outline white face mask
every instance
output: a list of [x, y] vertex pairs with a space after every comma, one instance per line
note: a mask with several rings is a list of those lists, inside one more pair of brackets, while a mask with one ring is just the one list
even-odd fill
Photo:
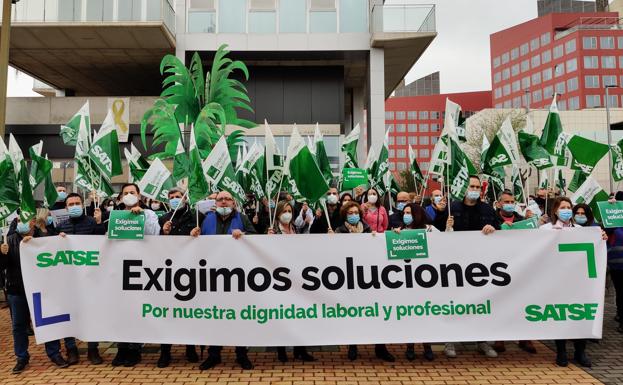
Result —
[[159, 203], [151, 203], [151, 205], [150, 206], [153, 211], [156, 211], [160, 210], [161, 206]]
[[292, 213], [287, 212], [280, 214], [280, 220], [282, 224], [289, 224], [292, 218]]
[[378, 196], [376, 195], [368, 195], [368, 202], [372, 204], [375, 204], [377, 202], [378, 198]]
[[338, 200], [338, 197], [335, 195], [332, 194], [327, 196], [327, 203], [333, 205], [337, 204]]
[[131, 207], [135, 206], [138, 202], [138, 196], [133, 194], [127, 194], [123, 196], [122, 201], [126, 207]]
[[115, 206], [107, 206], [106, 209], [108, 212], [112, 211], [114, 207]]

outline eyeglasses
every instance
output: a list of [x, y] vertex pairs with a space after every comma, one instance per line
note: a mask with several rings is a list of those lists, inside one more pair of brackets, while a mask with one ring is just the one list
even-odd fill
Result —
[[216, 202], [220, 202], [227, 201], [225, 202], [233, 201], [233, 198], [227, 197], [220, 197], [222, 198], [218, 198], [217, 197]]

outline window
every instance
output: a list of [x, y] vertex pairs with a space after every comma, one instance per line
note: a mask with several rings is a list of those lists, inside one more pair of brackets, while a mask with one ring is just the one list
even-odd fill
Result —
[[420, 166], [421, 170], [428, 170], [429, 166], [429, 162], [424, 162], [420, 164]]
[[535, 50], [539, 49], [540, 45], [539, 42], [539, 38], [534, 38], [536, 39], [532, 39], [530, 43], [530, 47], [531, 51], [535, 51]]
[[198, 11], [194, 10], [188, 12], [188, 22], [187, 20], [188, 33], [216, 33], [216, 13], [212, 10]]
[[586, 107], [589, 108], [600, 107], [601, 105], [601, 99], [600, 95], [587, 95], [586, 98]]
[[520, 81], [519, 80], [512, 82], [512, 92], [516, 92], [520, 91], [521, 87], [520, 85]]
[[511, 108], [512, 106], [512, 104], [511, 100], [508, 100], [504, 102], [503, 107], [504, 108]]
[[557, 94], [563, 94], [566, 92], [566, 88], [565, 83], [564, 81], [557, 83], [555, 89]]
[[417, 145], [417, 136], [410, 136], [408, 140], [410, 146], [411, 145]]
[[530, 83], [530, 77], [524, 77], [521, 82], [521, 85], [522, 89], [527, 89], [529, 88], [531, 84]]
[[494, 84], [496, 84], [500, 82], [501, 80], [501, 74], [500, 72], [496, 72], [494, 75]]
[[557, 59], [563, 56], [564, 52], [563, 51], [563, 45], [557, 45], [559, 46], [555, 46], [553, 50], [553, 58], [556, 59]]
[[584, 59], [584, 68], [587, 69], [595, 69], [599, 68], [598, 63], [598, 57], [596, 56], [585, 56]]
[[598, 88], [600, 87], [599, 82], [599, 76], [595, 75], [590, 75], [592, 76], [585, 76], [585, 88]]
[[511, 60], [514, 60], [518, 58], [519, 56], [519, 49], [517, 48], [515, 48], [511, 50], [510, 54]]
[[503, 94], [504, 96], [508, 96], [510, 93], [510, 84], [507, 84], [503, 86]]
[[279, 31], [282, 33], [305, 33], [307, 30], [307, 4], [306, 0], [294, 0], [290, 1], [279, 1]]
[[405, 112], [403, 111], [397, 111], [396, 114], [396, 120], [404, 120], [405, 118]]
[[406, 132], [406, 129], [405, 124], [397, 124], [396, 127], [396, 132], [398, 133], [402, 133]]
[[583, 49], [596, 49], [597, 47], [597, 38], [595, 37], [583, 37]]
[[509, 62], [509, 53], [507, 52], [503, 54], [502, 55], [502, 64], [505, 64]]
[[529, 44], [527, 43], [520, 45], [520, 52], [521, 56], [528, 54], [529, 50]]
[[276, 33], [276, 13], [274, 9], [270, 11], [265, 10], [257, 11], [250, 10], [247, 17], [249, 17], [248, 24], [249, 33], [262, 34], [272, 34]]
[[502, 79], [504, 80], [508, 80], [510, 77], [510, 69], [508, 68], [504, 68], [502, 72]]
[[522, 103], [521, 97], [515, 97], [513, 100], [512, 107], [515, 108], [520, 108], [521, 106], [521, 101]]
[[541, 46], [543, 46], [549, 44], [551, 41], [551, 36], [549, 32], [544, 34], [543, 34], [540, 39], [541, 41]]
[[433, 119], [438, 119], [440, 118], [440, 114], [439, 111], [431, 111], [430, 114], [430, 118]]
[[430, 150], [428, 149], [420, 149], [419, 152], [421, 158], [429, 158], [430, 156]]
[[366, 1], [358, 0], [340, 0], [339, 4], [340, 8], [340, 32], [366, 32], [368, 28], [367, 20], [368, 12], [368, 5]]
[[602, 68], [607, 69], [612, 69], [616, 68], [616, 60], [615, 56], [602, 56], [601, 58], [601, 62]]
[[532, 95], [533, 102], [540, 102], [542, 99], [542, 92], [541, 90], [537, 90], [533, 92]]
[[541, 60], [543, 64], [549, 63], [551, 60], [551, 52], [550, 50], [546, 50], [541, 53]]
[[528, 98], [530, 94], [524, 94], [523, 96], [522, 94], [521, 100], [522, 98], [522, 103], [524, 106], [528, 106], [529, 105], [529, 101]]
[[396, 145], [406, 145], [407, 141], [405, 136], [397, 136], [396, 139]]
[[431, 132], [439, 132], [440, 128], [439, 124], [431, 124]]
[[548, 69], [543, 70], [542, 74], [544, 75], [542, 77], [543, 81], [547, 81], [551, 80], [553, 76], [552, 75], [552, 69], [550, 68], [546, 68]]
[[500, 57], [495, 57], [493, 60], [493, 68], [498, 68], [500, 65], [501, 64]]
[[408, 111], [407, 116], [409, 120], [417, 120], [417, 111]]
[[623, 49], [623, 37], [619, 37], [617, 38], [618, 42], [618, 47], [619, 49]]
[[219, 0], [219, 9], [218, 16], [219, 24], [218, 28], [220, 33], [246, 33], [246, 17], [247, 13], [246, 0]]
[[577, 96], [569, 99], [568, 100], [568, 110], [577, 110], [580, 108], [579, 103], [579, 97]]
[[604, 87], [609, 86], [617, 86], [617, 76], [613, 75], [604, 75], [602, 78], [602, 83]]
[[436, 145], [439, 139], [439, 137], [431, 137], [431, 144], [435, 145], [435, 143]]
[[389, 164], [390, 168], [391, 171], [395, 171], [396, 170], [396, 166], [394, 162], [390, 162]]
[[551, 86], [546, 86], [543, 91], [543, 95], [544, 99], [551, 99], [553, 96], [553, 87]]
[[389, 149], [389, 158], [395, 158], [395, 150], [393, 149]]
[[392, 124], [386, 124], [386, 131], [390, 132], [388, 133], [393, 133], [394, 131], [394, 125]]
[[409, 133], [413, 133], [417, 132], [417, 124], [411, 124], [413, 123], [409, 124], [408, 125], [408, 131]]
[[529, 60], [525, 60], [521, 62], [521, 72], [524, 72], [529, 71], [530, 67], [530, 62]]
[[566, 54], [569, 54], [576, 51], [576, 40], [574, 39], [571, 40], [566, 42], [565, 45], [565, 50]]
[[615, 48], [615, 44], [614, 37], [610, 36], [603, 36], [601, 37], [600, 38], [600, 48], [603, 49], [613, 49]]
[[532, 74], [532, 85], [537, 85], [541, 83], [541, 73], [539, 72]]
[[577, 59], [575, 58], [573, 59], [571, 59], [566, 62], [566, 72], [569, 73], [577, 70]]
[[516, 64], [511, 67], [511, 76], [517, 76], [519, 73], [519, 64]]
[[563, 63], [559, 64], [554, 67], [555, 77], [558, 77], [564, 75], [565, 71], [565, 67]]
[[397, 152], [397, 158], [405, 158], [406, 156], [406, 150], [404, 149], [398, 149]]
[[420, 132], [425, 133], [425, 132], [429, 132], [429, 125], [427, 124], [420, 124]]
[[568, 79], [567, 82], [567, 92], [571, 92], [575, 91], [579, 88], [578, 79], [577, 77], [573, 77], [575, 78]]
[[[419, 139], [419, 144], [422, 145], [429, 145], [429, 137], [427, 136], [420, 136]], [[420, 150], [420, 154], [421, 152], [423, 150]]]
[[496, 103], [495, 108], [503, 108], [503, 103]]
[[559, 110], [564, 111], [567, 109], [567, 104], [565, 100], [560, 100], [557, 102], [558, 108]]
[[[608, 102], [608, 107], [618, 107], [618, 96], [616, 95], [609, 95]], [[605, 102], [606, 98], [604, 95], [604, 100]]]
[[620, 56], [619, 59], [619, 68], [623, 69], [623, 56]]
[[419, 114], [419, 118], [420, 120], [424, 120], [429, 119], [429, 115], [428, 111], [420, 111]]
[[533, 56], [531, 60], [531, 65], [533, 69], [539, 66], [540, 66], [541, 62], [541, 56], [539, 55], [535, 55], [537, 56]]
[[388, 120], [393, 120], [394, 118], [394, 112], [392, 111], [386, 111], [385, 114], [385, 119]]

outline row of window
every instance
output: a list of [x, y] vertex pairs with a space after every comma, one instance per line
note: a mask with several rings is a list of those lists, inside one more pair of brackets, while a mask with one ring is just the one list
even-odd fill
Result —
[[[399, 150], [390, 149], [389, 152], [389, 158], [406, 158], [407, 156], [407, 150], [405, 149], [397, 149]], [[413, 150], [415, 154], [416, 158], [429, 158], [431, 155], [430, 149], [413, 149]]]
[[504, 53], [500, 56], [493, 59], [493, 67], [496, 68], [501, 65], [506, 64], [510, 61], [526, 55], [531, 51], [537, 51], [540, 47], [548, 45], [551, 41], [551, 33], [548, 32], [525, 43], [520, 46], [513, 49], [509, 52]]
[[[511, 100], [508, 100], [502, 103], [497, 103], [494, 108], [522, 108], [527, 106], [527, 100], [526, 95], [522, 97], [517, 97]], [[580, 99], [578, 95], [564, 100], [558, 100], [557, 102], [559, 110], [576, 110], [580, 109]], [[585, 100], [586, 108], [605, 107], [606, 98], [605, 95], [586, 95]], [[619, 105], [619, 95], [609, 95], [609, 107], [615, 108], [623, 105], [623, 96], [621, 96], [621, 102]], [[542, 100], [546, 100], [552, 96], [538, 100], [532, 100], [531, 103], [536, 103]], [[541, 96], [541, 90], [537, 91]]]
[[406, 144], [413, 145], [433, 145], [437, 143], [439, 136], [389, 136], [389, 145], [408, 145]]
[[[572, 92], [579, 89], [579, 82], [577, 77], [576, 77], [563, 81], [559, 82], [554, 85], [547, 86], [542, 90], [536, 90], [532, 91], [532, 102], [539, 102], [544, 98], [546, 99], [552, 95], [554, 91], [559, 94], [563, 94], [566, 92]], [[611, 75], [586, 75], [584, 78], [584, 88], [600, 88], [608, 86], [617, 86], [617, 75]], [[529, 78], [523, 78], [528, 80], [526, 83], [517, 81], [510, 85], [508, 84], [502, 87], [499, 87], [494, 90], [494, 98], [497, 99], [510, 95], [512, 89], [512, 93], [517, 92], [521, 89], [527, 90], [530, 86]], [[619, 84], [623, 84], [623, 76], [621, 76]], [[533, 86], [539, 83], [532, 82]]]
[[[408, 169], [409, 165], [408, 160], [404, 161], [406, 162], [396, 162], [390, 161], [389, 166], [391, 171], [404, 171]], [[424, 171], [429, 169], [429, 162], [421, 162], [423, 163], [419, 163], [420, 169]]]
[[386, 130], [389, 130], [390, 133], [403, 133], [408, 132], [412, 133], [421, 132], [425, 133], [428, 132], [439, 132], [440, 128], [440, 125], [436, 123], [430, 125], [426, 123], [421, 123], [419, 124], [386, 124]]
[[[582, 42], [583, 49], [598, 49], [597, 43], [599, 39], [599, 49], [616, 49], [615, 41], [615, 37], [611, 36], [603, 36], [598, 38], [596, 37], [583, 37]], [[618, 44], [618, 48], [623, 50], [623, 37], [617, 37]]]
[[438, 111], [406, 111], [385, 111], [385, 120], [406, 120], [404, 119], [412, 120], [426, 120], [430, 119], [433, 120], [440, 119], [442, 114]]

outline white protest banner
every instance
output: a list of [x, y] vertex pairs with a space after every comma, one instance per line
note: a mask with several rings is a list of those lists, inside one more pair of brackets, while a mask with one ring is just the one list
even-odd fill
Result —
[[[460, 341], [601, 338], [606, 265], [606, 247], [598, 227], [584, 229], [499, 231], [487, 236], [477, 232], [428, 233], [428, 257], [389, 261], [385, 236], [369, 234], [243, 236], [239, 241], [229, 236], [172, 237], [147, 235], [143, 241], [111, 241], [102, 236], [76, 236], [36, 238], [21, 246], [22, 272], [38, 344], [71, 335], [85, 341], [116, 341], [236, 346], [281, 346]], [[402, 247], [403, 251], [413, 246], [406, 242]]]
[[108, 109], [112, 111], [114, 119], [115, 128], [117, 132], [118, 140], [121, 144], [122, 143], [128, 142], [130, 121], [130, 98], [108, 98], [107, 103]]

